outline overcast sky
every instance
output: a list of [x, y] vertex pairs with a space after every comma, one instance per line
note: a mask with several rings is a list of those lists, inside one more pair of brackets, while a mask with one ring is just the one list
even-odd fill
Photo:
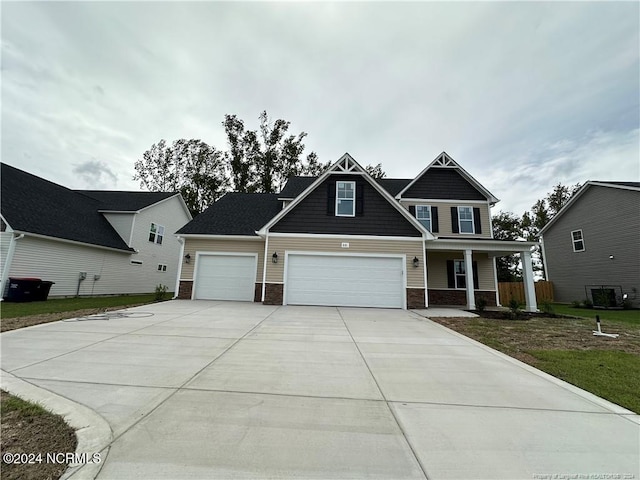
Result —
[[322, 161], [334, 161], [347, 151], [363, 165], [381, 163], [389, 177], [412, 178], [444, 150], [502, 201], [494, 209], [522, 213], [559, 182], [570, 184], [592, 180], [640, 180], [639, 126], [640, 122], [640, 6], [639, 2], [496, 3], [312, 3], [126, 2], [2, 3], [2, 161], [71, 188], [140, 189], [132, 179], [134, 162], [159, 139], [198, 138], [221, 149], [227, 148], [222, 123], [225, 114], [236, 114], [256, 130], [260, 111], [291, 122], [291, 133], [308, 132], [306, 153], [314, 150]]

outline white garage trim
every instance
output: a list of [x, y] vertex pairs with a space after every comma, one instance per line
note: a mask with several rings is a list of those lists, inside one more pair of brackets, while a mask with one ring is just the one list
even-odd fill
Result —
[[407, 309], [406, 300], [407, 277], [406, 266], [407, 258], [405, 254], [385, 254], [363, 253], [316, 252], [312, 251], [285, 251], [284, 279], [283, 298], [283, 304], [287, 305], [289, 301], [289, 291], [290, 281], [289, 277], [290, 263], [290, 256], [305, 257], [303, 256], [311, 257], [326, 256], [324, 257], [361, 258], [368, 258], [391, 259], [399, 260], [402, 276], [397, 294], [399, 302], [394, 307]]
[[250, 296], [248, 286], [244, 297], [241, 299], [248, 301], [253, 301], [255, 293], [255, 286], [257, 274], [258, 262], [258, 253], [226, 252], [212, 252], [196, 251], [195, 256], [196, 265], [195, 263], [193, 278], [192, 299], [197, 299], [198, 282], [200, 274], [201, 260], [207, 257], [241, 257], [253, 259], [253, 267], [251, 279], [251, 287]]

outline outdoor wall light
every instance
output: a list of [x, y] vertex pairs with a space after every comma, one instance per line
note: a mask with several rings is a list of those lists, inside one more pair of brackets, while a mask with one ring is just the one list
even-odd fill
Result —
[[414, 268], [418, 268], [419, 264], [419, 260], [416, 255], [416, 257], [414, 257], [413, 262], [413, 266]]
[[277, 252], [274, 252], [272, 256], [272, 263], [276, 264], [277, 262], [278, 264], [278, 256]]
[[191, 259], [191, 257], [189, 253], [188, 253], [184, 256], [185, 262], [186, 263], [190, 263]]
[[614, 255], [609, 255], [609, 259], [612, 260], [615, 258]]

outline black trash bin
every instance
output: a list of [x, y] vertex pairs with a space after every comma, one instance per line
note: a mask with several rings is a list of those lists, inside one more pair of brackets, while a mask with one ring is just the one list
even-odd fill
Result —
[[10, 277], [8, 283], [7, 290], [3, 300], [10, 302], [27, 302], [36, 300], [40, 293], [39, 288], [42, 282], [42, 280], [38, 278], [18, 278]]
[[46, 281], [41, 281], [37, 287], [33, 301], [46, 301], [52, 285], [56, 282]]

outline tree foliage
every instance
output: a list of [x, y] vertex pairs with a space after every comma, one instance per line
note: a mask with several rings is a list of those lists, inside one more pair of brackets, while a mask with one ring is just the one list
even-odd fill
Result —
[[[510, 212], [500, 212], [492, 218], [493, 235], [495, 239], [502, 240], [518, 240], [522, 239], [522, 230], [520, 217]], [[522, 279], [522, 275], [519, 269], [519, 255], [512, 254], [496, 258], [497, 277], [499, 282], [507, 282], [518, 281]]]
[[[280, 119], [272, 121], [268, 116], [265, 110], [259, 116], [259, 129], [248, 131], [243, 120], [234, 115], [226, 115], [222, 123], [227, 139], [227, 150], [223, 151], [196, 139], [178, 139], [169, 146], [164, 139], [153, 145], [134, 166], [135, 170], [134, 180], [140, 181], [140, 187], [152, 191], [178, 191], [182, 194], [189, 209], [194, 216], [202, 211], [229, 190], [251, 193], [272, 193], [280, 191], [289, 177], [298, 175], [319, 176], [327, 170], [331, 164], [320, 162], [316, 153], [312, 151], [304, 158], [306, 131], [295, 135], [289, 134], [290, 122]], [[374, 178], [381, 178], [386, 175], [380, 164], [364, 167]]]

